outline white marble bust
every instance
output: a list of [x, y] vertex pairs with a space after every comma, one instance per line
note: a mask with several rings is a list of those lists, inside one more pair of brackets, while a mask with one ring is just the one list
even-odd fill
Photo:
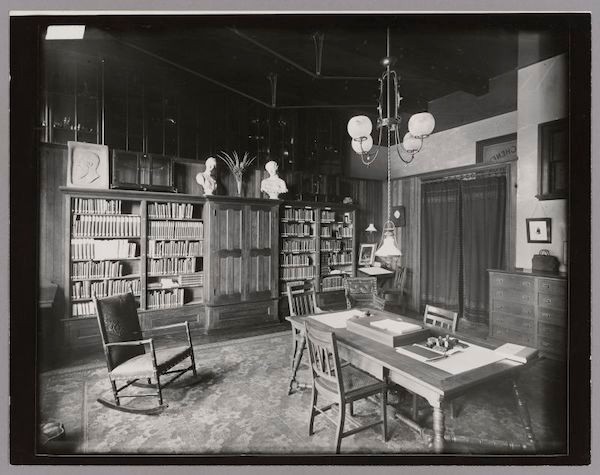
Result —
[[213, 171], [216, 167], [216, 159], [212, 157], [206, 158], [205, 167], [205, 171], [197, 174], [196, 176], [196, 180], [203, 188], [205, 195], [213, 195], [217, 187], [217, 183], [213, 175]]
[[270, 161], [265, 164], [265, 170], [269, 173], [269, 177], [262, 180], [261, 183], [261, 191], [267, 193], [270, 199], [278, 199], [279, 195], [287, 192], [288, 190], [285, 181], [279, 177], [277, 173], [278, 167], [277, 163], [274, 161]]

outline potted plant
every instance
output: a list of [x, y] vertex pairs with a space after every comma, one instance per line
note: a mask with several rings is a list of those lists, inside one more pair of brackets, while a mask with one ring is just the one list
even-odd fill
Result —
[[242, 184], [242, 177], [247, 168], [252, 164], [256, 157], [251, 157], [246, 151], [241, 159], [238, 153], [234, 151], [229, 154], [221, 150], [217, 156], [226, 163], [230, 170], [236, 181], [238, 196], [241, 196]]

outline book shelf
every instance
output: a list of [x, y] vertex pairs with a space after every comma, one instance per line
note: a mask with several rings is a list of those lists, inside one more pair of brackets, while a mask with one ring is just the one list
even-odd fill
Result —
[[355, 207], [339, 204], [304, 202], [287, 202], [282, 206], [280, 222], [281, 249], [280, 254], [280, 297], [285, 297], [288, 282], [311, 282], [316, 290], [321, 293], [343, 290], [343, 279], [347, 276], [354, 276], [356, 271], [355, 260], [356, 248]]

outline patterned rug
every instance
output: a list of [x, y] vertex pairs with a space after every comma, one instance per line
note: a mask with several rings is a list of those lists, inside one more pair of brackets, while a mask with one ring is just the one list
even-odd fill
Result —
[[[40, 375], [40, 421], [57, 420], [64, 425], [67, 437], [40, 449], [40, 453], [83, 454], [329, 454], [334, 451], [335, 427], [322, 416], [317, 416], [314, 436], [307, 435], [311, 391], [300, 391], [288, 396], [287, 390], [290, 373], [290, 335], [285, 332], [195, 347], [199, 381], [195, 385], [185, 388], [167, 388], [163, 394], [168, 407], [161, 415], [149, 416], [124, 413], [107, 408], [95, 401], [99, 397], [113, 400], [105, 368], [95, 365], [67, 370], [51, 371]], [[447, 433], [523, 442], [525, 437], [510, 387], [506, 385], [478, 389], [458, 400], [459, 413], [456, 419], [446, 418]], [[557, 376], [561, 371], [560, 364], [541, 359], [522, 376], [522, 390], [529, 406], [534, 431], [539, 442], [540, 453], [561, 453], [560, 442], [565, 431], [563, 385]], [[390, 395], [395, 404], [388, 412], [390, 441], [384, 443], [379, 426], [342, 439], [342, 453], [420, 454], [433, 452], [428, 442], [403, 423], [393, 418], [393, 412], [409, 406], [410, 400], [401, 393]], [[355, 403], [356, 419], [363, 423], [379, 418], [379, 406], [375, 400]], [[450, 448], [457, 453], [495, 453], [487, 449], [454, 445]], [[304, 362], [297, 378], [307, 383], [310, 377], [308, 368]], [[431, 428], [431, 411], [425, 411], [422, 423]], [[142, 398], [145, 405], [155, 399]]]

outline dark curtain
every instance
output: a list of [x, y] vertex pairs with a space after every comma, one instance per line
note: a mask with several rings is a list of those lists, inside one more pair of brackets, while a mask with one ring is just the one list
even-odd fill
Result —
[[459, 310], [459, 268], [460, 260], [459, 217], [460, 207], [459, 194], [460, 190], [458, 181], [443, 181], [429, 184], [423, 184], [422, 189], [421, 272], [421, 301], [423, 305], [428, 304], [437, 305], [455, 311]]
[[506, 178], [502, 176], [478, 178], [472, 181], [463, 181], [461, 184], [463, 264], [462, 276], [463, 280], [463, 312], [462, 317], [473, 322], [488, 323], [489, 317], [489, 282], [487, 270], [491, 268], [504, 269], [506, 260], [505, 249]]

